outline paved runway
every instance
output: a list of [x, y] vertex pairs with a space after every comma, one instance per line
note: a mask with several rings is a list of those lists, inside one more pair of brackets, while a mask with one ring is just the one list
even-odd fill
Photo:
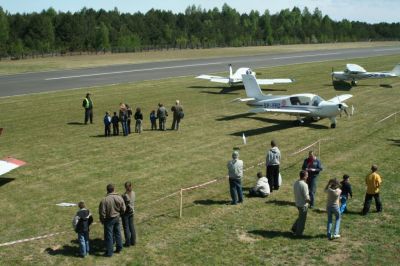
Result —
[[358, 49], [346, 49], [302, 52], [266, 55], [215, 58], [171, 61], [150, 63], [119, 65], [83, 69], [61, 70], [53, 71], [0, 76], [0, 97], [70, 89], [140, 81], [205, 74], [227, 71], [227, 66], [230, 62], [235, 69], [239, 67], [249, 67], [253, 69], [264, 67], [305, 63], [309, 62], [326, 61], [396, 54], [400, 54], [400, 47], [386, 47], [381, 47]]

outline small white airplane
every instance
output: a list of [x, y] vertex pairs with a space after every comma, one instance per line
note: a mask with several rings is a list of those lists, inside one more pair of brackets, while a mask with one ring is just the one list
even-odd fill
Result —
[[329, 118], [331, 122], [331, 128], [336, 128], [336, 116], [341, 114], [342, 110], [347, 113], [346, 109], [348, 106], [342, 102], [352, 97], [352, 95], [348, 94], [337, 96], [329, 100], [325, 100], [317, 95], [309, 93], [289, 95], [264, 95], [261, 90], [254, 76], [248, 74], [243, 76], [243, 81], [246, 93], [248, 98], [239, 98], [232, 101], [238, 102], [246, 102], [246, 105], [258, 107], [248, 111], [251, 113], [263, 113], [267, 112], [292, 115], [297, 117], [296, 124], [299, 125], [303, 123], [302, 117], [310, 117], [315, 121], [321, 118]]
[[366, 79], [376, 79], [383, 78], [396, 77], [400, 76], [400, 64], [398, 64], [394, 67], [392, 71], [382, 72], [368, 72], [362, 67], [356, 64], [347, 64], [345, 70], [343, 71], [332, 71], [331, 75], [332, 77], [332, 81], [336, 80], [339, 81], [351, 81], [351, 85], [356, 87], [357, 83], [357, 80]]
[[[233, 73], [232, 65], [230, 63], [229, 66], [229, 77], [225, 77], [208, 75], [201, 75], [196, 77], [196, 78], [209, 80], [209, 81], [218, 83], [229, 84], [231, 87], [235, 85], [242, 85], [242, 75], [249, 74], [250, 74], [255, 77], [255, 72], [254, 72], [249, 68], [241, 68], [237, 69], [235, 73]], [[280, 83], [289, 83], [293, 82], [293, 79], [289, 79], [288, 78], [284, 79], [257, 79], [258, 84], [263, 85], [270, 85]]]

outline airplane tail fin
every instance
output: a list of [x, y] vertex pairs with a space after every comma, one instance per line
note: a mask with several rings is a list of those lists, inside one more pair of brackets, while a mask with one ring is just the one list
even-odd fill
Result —
[[254, 76], [250, 74], [244, 74], [246, 75], [242, 75], [243, 82], [245, 89], [247, 97], [252, 98], [258, 99], [263, 97], [264, 96]]
[[233, 73], [232, 66], [233, 65], [229, 64], [229, 78], [231, 79], [233, 77]]
[[400, 76], [400, 63], [396, 65], [391, 72], [393, 74], [397, 76]]

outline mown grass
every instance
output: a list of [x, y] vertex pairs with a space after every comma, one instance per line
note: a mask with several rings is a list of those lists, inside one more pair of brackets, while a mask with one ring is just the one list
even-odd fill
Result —
[[[400, 79], [363, 81], [350, 91], [338, 91], [332, 87], [329, 74], [332, 66], [336, 69], [343, 68], [348, 61], [332, 61], [256, 70], [261, 76], [280, 77], [290, 76], [297, 81], [291, 85], [279, 85], [265, 89], [265, 93], [284, 94], [311, 92], [328, 99], [342, 93], [350, 93], [355, 96], [347, 102], [355, 107], [355, 114], [352, 118], [340, 117], [337, 129], [329, 129], [329, 121], [325, 120], [299, 127], [292, 127], [293, 118], [281, 115], [241, 115], [248, 110], [248, 106], [230, 103], [232, 99], [245, 95], [242, 88], [229, 89], [191, 78], [179, 78], [94, 88], [90, 88], [95, 104], [95, 125], [78, 125], [84, 119], [80, 101], [87, 91], [83, 89], [5, 98], [0, 98], [1, 124], [5, 129], [0, 139], [1, 147], [0, 157], [11, 156], [28, 162], [28, 164], [1, 177], [0, 228], [0, 243], [58, 232], [65, 232], [53, 237], [0, 248], [0, 265], [109, 265], [113, 264], [130, 265], [226, 265], [318, 265], [325, 264], [392, 265], [398, 263], [399, 239], [399, 184], [397, 180], [400, 150], [399, 122], [392, 118], [376, 125], [377, 121], [398, 110]], [[265, 200], [246, 198], [244, 204], [237, 206], [226, 206], [229, 196], [227, 180], [222, 180], [205, 188], [184, 193], [183, 219], [178, 218], [178, 195], [159, 202], [155, 200], [183, 188], [226, 175], [226, 163], [234, 146], [239, 146], [246, 168], [263, 160], [271, 139], [276, 139], [283, 154], [282, 171], [283, 187]], [[109, 182], [115, 183], [120, 193], [126, 180], [132, 180], [137, 194], [136, 221], [138, 237], [137, 246], [111, 258], [102, 257], [102, 228], [98, 221], [97, 208]], [[145, 121], [143, 135], [134, 134], [128, 137], [103, 138], [102, 116], [106, 110], [115, 111], [120, 101], [142, 107], [146, 115], [161, 101], [169, 107], [179, 98], [184, 105], [185, 115], [180, 131], [149, 132], [149, 120]], [[291, 153], [317, 140], [327, 138], [331, 140], [322, 142], [320, 155], [325, 168], [319, 180], [316, 205], [317, 209], [309, 212], [304, 239], [293, 239], [288, 231], [297, 214], [293, 202], [292, 187], [307, 151], [295, 156]], [[355, 196], [349, 203], [349, 213], [343, 217], [340, 240], [329, 241], [325, 238], [326, 214], [324, 210], [326, 198], [322, 190], [330, 177], [339, 177], [348, 172]], [[77, 249], [76, 236], [71, 227], [71, 219], [77, 209], [54, 206], [60, 202], [75, 202], [84, 199], [98, 222], [92, 226], [91, 236], [94, 255], [84, 260], [76, 257]], [[384, 181], [382, 191], [384, 212], [378, 215], [372, 211], [367, 217], [360, 216], [365, 190], [364, 179], [372, 163], [378, 163]], [[357, 59], [351, 61], [372, 70], [389, 70], [400, 61], [400, 55]], [[244, 187], [248, 188], [255, 183], [254, 174], [264, 166], [251, 169], [245, 172]], [[249, 144], [243, 146], [241, 137], [244, 131]]]
[[188, 49], [180, 50], [174, 49], [168, 50], [133, 53], [109, 54], [101, 54], [66, 56], [61, 56], [40, 58], [19, 60], [4, 60], [0, 61], [0, 75], [53, 70], [83, 68], [122, 64], [132, 64], [159, 61], [179, 60], [212, 57], [247, 55], [268, 54], [316, 50], [360, 48], [383, 46], [391, 46], [398, 45], [399, 42], [356, 42], [354, 43], [346, 43], [303, 45], [262, 46], [256, 47], [223, 48], [203, 49]]

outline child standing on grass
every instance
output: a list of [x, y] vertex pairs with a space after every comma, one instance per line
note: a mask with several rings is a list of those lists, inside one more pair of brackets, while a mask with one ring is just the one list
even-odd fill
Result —
[[155, 111], [156, 110], [152, 110], [150, 114], [151, 128], [151, 130], [155, 130], [157, 129], [156, 120], [157, 122], [157, 117]]
[[139, 107], [137, 107], [135, 112], [134, 117], [136, 121], [135, 126], [135, 132], [137, 133], [141, 133], [142, 131], [142, 125], [143, 115], [141, 111], [141, 108]]
[[104, 121], [105, 131], [104, 130], [105, 137], [107, 137], [111, 136], [111, 115], [110, 117], [109, 112], [106, 112], [104, 117]]
[[[339, 232], [340, 228], [341, 216], [339, 208], [339, 199], [341, 194], [340, 185], [336, 178], [332, 179], [330, 179], [325, 189], [325, 191], [327, 194], [327, 212], [328, 216], [327, 229], [327, 235], [328, 239], [335, 239], [340, 238], [340, 236]], [[332, 233], [332, 216], [335, 215], [335, 227], [333, 235]]]
[[341, 186], [342, 194], [341, 192], [340, 201], [341, 205], [340, 206], [340, 214], [347, 212], [347, 200], [349, 199], [349, 195], [352, 199], [352, 188], [350, 183], [349, 182], [349, 175], [345, 174], [344, 176], [343, 174], [343, 180], [340, 182]]
[[74, 218], [73, 219], [73, 226], [75, 231], [78, 235], [78, 239], [80, 252], [80, 256], [83, 258], [88, 255], [89, 255], [89, 228], [93, 221], [93, 218], [90, 212], [86, 207], [84, 201], [82, 201], [77, 204], [80, 209], [76, 214]]
[[113, 134], [114, 136], [119, 135], [119, 119], [116, 112], [114, 112], [114, 114], [111, 120], [111, 121], [113, 125]]

